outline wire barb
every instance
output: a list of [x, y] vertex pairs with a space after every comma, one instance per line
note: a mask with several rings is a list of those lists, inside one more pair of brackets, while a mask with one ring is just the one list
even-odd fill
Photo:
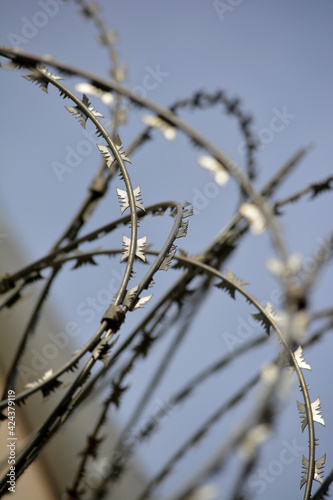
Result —
[[174, 245], [172, 245], [169, 251], [169, 252], [158, 269], [168, 271], [170, 265], [172, 260], [174, 257], [177, 251], [177, 247]]
[[[311, 402], [311, 409], [313, 418], [313, 422], [314, 421], [321, 424], [325, 427], [325, 423], [321, 412], [320, 406], [321, 404], [319, 396], [312, 404]], [[302, 420], [301, 425], [302, 433], [308, 424], [308, 419], [307, 417], [305, 404], [303, 404], [298, 401], [297, 400], [297, 405], [300, 416]]]
[[[116, 188], [118, 197], [120, 202], [120, 206], [121, 214], [123, 214], [126, 209], [130, 206], [128, 194], [126, 190], [121, 190], [123, 189]], [[133, 190], [133, 192], [135, 199], [135, 206], [145, 212], [145, 208], [142, 202], [141, 195], [141, 190], [140, 186], [136, 186], [138, 187]]]
[[22, 77], [29, 81], [33, 82], [37, 85], [46, 93], [48, 93], [48, 88], [49, 80], [45, 79], [44, 79], [42, 75], [40, 75], [40, 72], [45, 73], [48, 77], [52, 77], [55, 80], [63, 80], [63, 78], [52, 73], [47, 71], [47, 70], [43, 64], [39, 64], [38, 67], [38, 71], [34, 70], [32, 74], [26, 75], [22, 75]]
[[[263, 326], [267, 334], [269, 335], [270, 331], [271, 324], [268, 318], [260, 312], [256, 313], [250, 315]], [[281, 316], [276, 312], [275, 312], [271, 303], [267, 301], [266, 305], [265, 310], [268, 316], [272, 318], [272, 320], [277, 322], [277, 321], [281, 320]]]
[[235, 292], [237, 291], [237, 287], [240, 286], [248, 285], [248, 282], [245, 281], [238, 278], [228, 269], [227, 268], [226, 274], [226, 278], [228, 278], [228, 280], [224, 280], [224, 279], [219, 283], [215, 285], [217, 288], [224, 289], [230, 296], [232, 298], [235, 300]]
[[[79, 122], [83, 128], [85, 128], [88, 117], [78, 106], [65, 106], [65, 107], [70, 113], [74, 115], [75, 118], [78, 118]], [[86, 95], [84, 93], [83, 95], [82, 102], [95, 117], [104, 117], [102, 114], [97, 111], [91, 106], [89, 101]]]
[[[314, 475], [313, 479], [318, 482], [322, 484], [323, 484], [323, 470], [326, 459], [326, 452], [323, 456], [315, 461]], [[308, 482], [309, 461], [303, 454], [302, 460], [303, 474], [300, 483], [300, 489], [302, 488], [304, 484]]]
[[300, 345], [294, 353], [295, 358], [299, 367], [305, 369], [310, 370], [311, 372], [311, 367], [305, 360], [303, 353], [302, 347]]
[[[109, 169], [111, 167], [115, 160], [116, 161], [109, 146], [101, 145], [97, 144], [97, 146], [104, 158]], [[115, 145], [123, 161], [126, 162], [131, 163], [131, 162], [122, 149], [122, 144], [118, 135], [116, 140]]]
[[[147, 235], [145, 235], [145, 236], [137, 240], [137, 245], [135, 255], [139, 258], [144, 262], [146, 262], [145, 249], [146, 244], [147, 240]], [[123, 235], [123, 253], [121, 257], [121, 263], [129, 257], [131, 239]]]
[[187, 233], [188, 227], [189, 222], [187, 220], [186, 222], [182, 221], [181, 225], [178, 232], [176, 236], [176, 239], [183, 237], [186, 237]]

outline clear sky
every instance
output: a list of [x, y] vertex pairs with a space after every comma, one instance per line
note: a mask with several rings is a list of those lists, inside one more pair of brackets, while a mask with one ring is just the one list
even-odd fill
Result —
[[[224, 89], [228, 95], [241, 98], [244, 109], [254, 117], [254, 131], [265, 141], [257, 157], [259, 174], [256, 186], [260, 187], [298, 148], [312, 144], [312, 150], [278, 191], [277, 200], [332, 174], [332, 135], [333, 89], [332, 38], [333, 4], [328, 1], [299, 0], [259, 1], [137, 1], [109, 2], [99, 1], [107, 28], [115, 27], [119, 35], [119, 60], [127, 65], [128, 87], [146, 93], [147, 97], [166, 106], [199, 90], [212, 91]], [[101, 157], [94, 145], [76, 167], [59, 181], [54, 168], [55, 162], [64, 162], [68, 151], [77, 150], [82, 139], [91, 143], [77, 122], [63, 107], [69, 103], [60, 99], [56, 90], [50, 88], [48, 95], [22, 78], [19, 72], [1, 70], [1, 203], [6, 229], [0, 228], [22, 248], [23, 261], [27, 263], [43, 255], [58, 237], [79, 205]], [[140, 184], [145, 205], [168, 199], [192, 202], [196, 210], [187, 236], [178, 245], [192, 253], [199, 252], [229, 219], [238, 206], [238, 191], [233, 183], [210, 198], [206, 186], [213, 180], [195, 161], [199, 154], [180, 133], [174, 143], [167, 143], [156, 131], [153, 141], [133, 156], [130, 173], [134, 186]], [[0, 0], [0, 44], [18, 45], [32, 52], [48, 54], [108, 77], [109, 64], [106, 53], [95, 39], [96, 28], [80, 16], [76, 2], [53, 1], [54, 10], [47, 10], [43, 1]], [[166, 379], [156, 392], [156, 399], [165, 400], [182, 381], [227, 349], [222, 334], [238, 327], [240, 319], [254, 311], [244, 304], [230, 304], [231, 300], [214, 291], [205, 312], [201, 310], [190, 338], [183, 346]], [[165, 424], [166, 432], [142, 450], [147, 470], [155, 472], [187, 433], [187, 423], [194, 429], [217, 404], [217, 395], [232, 392], [265, 361], [268, 351], [260, 351], [228, 372], [228, 384], [221, 375], [205, 387], [176, 418], [176, 411]], [[328, 193], [310, 203], [307, 199], [285, 209], [287, 216], [282, 223], [289, 249], [309, 257], [332, 228], [332, 196]], [[57, 282], [52, 295], [63, 324], [71, 320], [77, 321], [88, 337], [98, 323], [98, 317], [89, 325], [77, 312], [77, 306], [106, 286], [106, 274], [117, 268], [113, 260], [102, 259], [100, 268], [73, 273], [64, 272]], [[269, 298], [277, 285], [265, 270], [264, 261], [275, 254], [265, 234], [261, 239], [247, 238], [227, 266], [250, 284], [250, 291], [261, 301]], [[306, 357], [313, 370], [307, 375], [313, 401], [320, 394], [326, 429], [317, 428], [320, 441], [318, 456], [329, 451], [323, 442], [332, 442], [333, 410], [330, 388], [324, 381], [332, 378], [332, 365], [329, 361], [333, 342], [326, 336], [319, 346], [310, 350]], [[244, 165], [240, 135], [234, 118], [226, 117], [219, 108], [211, 111], [184, 112], [183, 116], [215, 142], [240, 164]], [[275, 436], [264, 455], [266, 462], [277, 460], [286, 440], [306, 445], [308, 436], [301, 434], [295, 398], [302, 399], [296, 388], [283, 414]], [[163, 494], [172, 491], [185, 475], [195, 471], [226, 433], [234, 418], [230, 417], [212, 430], [206, 442], [195, 449], [161, 488]], [[254, 498], [302, 498], [298, 492], [301, 467], [301, 453], [291, 465], [265, 484], [267, 489], [261, 494], [253, 487]], [[87, 225], [85, 232], [120, 216], [114, 184], [108, 195]], [[331, 306], [332, 265], [320, 278], [311, 306], [314, 311]], [[120, 415], [125, 418], [153, 369], [153, 365], [138, 368], [133, 386], [134, 396], [125, 399]], [[141, 129], [142, 110], [132, 109], [128, 125], [119, 131], [125, 147]], [[149, 221], [139, 229], [156, 250], [163, 241], [163, 234], [157, 224]], [[177, 273], [171, 270], [157, 278], [156, 297]], [[272, 132], [272, 118], [283, 115], [285, 123], [278, 132]], [[121, 247], [121, 232], [110, 240], [110, 246]], [[106, 116], [107, 109], [96, 99], [92, 105]], [[141, 315], [141, 310], [134, 319], [126, 321], [125, 334]], [[325, 471], [332, 469], [333, 457], [328, 452]], [[63, 81], [71, 88], [81, 79], [67, 79]], [[161, 356], [165, 344], [156, 350], [156, 360]]]

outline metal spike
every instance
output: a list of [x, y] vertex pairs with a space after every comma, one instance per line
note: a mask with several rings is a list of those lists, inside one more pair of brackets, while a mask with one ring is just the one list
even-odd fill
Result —
[[[215, 286], [218, 288], [221, 288], [225, 290], [234, 300], [235, 298], [235, 293], [237, 290], [236, 286], [241, 286], [246, 285], [249, 283], [238, 278], [228, 269], [227, 268], [226, 274], [226, 278], [228, 278], [228, 280], [223, 280]], [[258, 320], [259, 320], [259, 318], [254, 318]], [[262, 322], [261, 317], [260, 319]]]
[[241, 286], [248, 285], [248, 282], [245, 281], [240, 279], [233, 274], [230, 270], [227, 270], [226, 276], [227, 278], [232, 280], [236, 285]]
[[[31, 74], [27, 75], [22, 75], [26, 80], [34, 82], [45, 92], [48, 93], [48, 86], [49, 82], [46, 80], [44, 80], [42, 76], [40, 76], [39, 72], [36, 71]], [[63, 78], [59, 76], [55, 75], [50, 72], [48, 72], [44, 65], [39, 64], [38, 70], [50, 77], [51, 77], [56, 80], [63, 80]]]
[[260, 312], [258, 313], [252, 313], [251, 316], [263, 326], [264, 326], [266, 332], [269, 336], [270, 328], [270, 323], [264, 315]]
[[147, 235], [145, 235], [145, 236], [139, 239], [138, 238], [137, 245], [136, 256], [140, 258], [143, 262], [146, 262], [145, 249], [146, 244], [147, 240]]
[[124, 150], [123, 152], [122, 149], [122, 143], [118, 134], [115, 143], [117, 149], [120, 155], [123, 160], [129, 163], [131, 163], [131, 162], [125, 154]]
[[127, 156], [126, 157], [125, 152], [119, 150], [119, 153], [120, 155], [123, 160], [124, 161], [130, 163], [131, 163], [131, 162]]
[[24, 387], [27, 388], [34, 388], [38, 386], [43, 382], [52, 377], [53, 373], [53, 369], [51, 369], [46, 372], [38, 379], [35, 381], [31, 383], [26, 384]]
[[274, 309], [272, 305], [268, 300], [265, 307], [265, 311], [275, 320], [273, 321], [278, 321], [282, 318], [281, 317]]
[[115, 161], [112, 155], [110, 148], [107, 146], [97, 144], [98, 149], [99, 149], [103, 156], [105, 160], [108, 167], [109, 169], [114, 161]]
[[35, 76], [32, 74], [28, 75], [22, 75], [23, 77], [29, 81], [36, 82], [36, 85], [40, 85], [38, 86], [46, 93], [48, 93], [48, 83], [50, 83], [37, 78], [37, 76]]
[[141, 210], [145, 212], [145, 208], [142, 202], [141, 193], [141, 189], [139, 184], [133, 191], [135, 198], [135, 203], [136, 207], [141, 209]]
[[[121, 215], [129, 206], [129, 199], [127, 191], [116, 188], [117, 189], [117, 193], [120, 200], [121, 206]], [[141, 194], [141, 189], [139, 185], [138, 187], [133, 190], [134, 195], [135, 199], [135, 206], [145, 212], [145, 209], [142, 203]]]
[[[51, 380], [48, 383], [44, 384], [47, 380], [52, 378], [53, 373], [53, 369], [50, 369], [40, 378], [36, 381], [25, 385], [26, 388], [35, 388], [42, 384], [42, 388], [41, 386], [40, 389], [42, 393], [44, 398], [48, 397], [50, 393], [54, 391], [60, 387], [63, 386], [63, 382], [57, 379]], [[21, 403], [24, 402], [21, 399]]]
[[127, 291], [124, 299], [123, 304], [128, 307], [132, 304], [131, 303], [135, 297], [136, 294], [138, 290], [138, 285], [135, 286]]
[[188, 208], [190, 209], [184, 210], [183, 209], [183, 213], [182, 217], [185, 218], [186, 218], [193, 215], [193, 207]]
[[305, 369], [307, 369], [311, 371], [311, 366], [308, 364], [306, 362], [303, 355], [303, 351], [301, 346], [300, 345], [294, 353], [295, 358], [299, 367]]
[[129, 250], [130, 240], [131, 242], [130, 238], [129, 238], [124, 235], [123, 236], [123, 245], [124, 247], [120, 262], [122, 262], [128, 258], [129, 254]]
[[152, 295], [151, 293], [151, 295], [140, 298], [134, 307], [133, 310], [135, 310], [139, 308], [143, 308], [144, 305], [151, 299]]
[[[75, 118], [78, 118], [79, 122], [84, 129], [85, 127], [88, 116], [77, 106], [74, 107], [70, 106], [65, 106], [65, 107], [70, 113], [74, 115]], [[93, 107], [89, 107], [90, 103], [86, 95], [84, 93], [83, 96], [82, 103], [92, 112], [95, 117], [103, 117], [103, 115], [95, 110], [94, 109]]]
[[[108, 167], [110, 168], [112, 164], [115, 160], [111, 151], [110, 147], [102, 145], [97, 144], [97, 146], [100, 151], [104, 157]], [[128, 159], [123, 151], [121, 151], [122, 147], [116, 144], [116, 147], [123, 161], [131, 163], [132, 162]]]
[[167, 209], [166, 207], [158, 207], [153, 211], [152, 212], [152, 216], [160, 216], [164, 215], [164, 214]]
[[240, 279], [233, 274], [233, 272], [228, 269], [227, 268], [226, 274], [226, 278], [227, 276], [228, 280], [232, 281], [235, 285], [240, 286], [248, 285], [248, 282], [245, 281]]
[[[139, 228], [141, 224], [141, 221], [139, 220], [137, 220], [136, 227]], [[130, 220], [129, 222], [129, 228], [133, 227], [132, 226], [132, 222]]]
[[185, 237], [187, 235], [188, 225], [188, 221], [184, 222], [183, 220], [180, 227], [180, 228], [176, 236], [176, 238]]
[[123, 247], [124, 245], [123, 251], [120, 262], [122, 262], [128, 258], [129, 254], [129, 252], [130, 238], [129, 238], [124, 235], [123, 236]]
[[126, 190], [122, 190], [116, 187], [118, 198], [119, 196], [121, 215], [129, 206], [129, 202], [128, 195]]
[[[311, 407], [313, 418], [314, 421], [321, 424], [325, 427], [325, 423], [323, 417], [321, 413], [320, 404], [321, 404], [319, 396], [312, 404], [311, 402]], [[305, 405], [297, 401], [297, 406], [300, 413], [301, 418], [303, 419], [302, 422], [302, 433], [308, 424], [308, 422], [307, 417], [305, 409]]]
[[0, 63], [0, 67], [6, 70], [20, 69], [22, 68], [22, 64], [15, 62], [11, 61], [7, 61], [9, 62]]
[[[260, 312], [259, 313], [253, 314], [252, 313], [252, 317], [264, 326], [267, 334], [269, 334], [270, 328], [270, 322], [266, 316]], [[269, 301], [266, 304], [265, 310], [268, 316], [270, 316], [275, 322], [281, 321], [281, 315], [280, 315], [275, 311], [274, 310], [272, 305]]]
[[[145, 251], [145, 247], [147, 239], [147, 235], [137, 240], [137, 244], [136, 251], [135, 255], [139, 258], [144, 262], [146, 262]], [[124, 247], [120, 262], [122, 262], [128, 258], [129, 254], [129, 248], [131, 240], [123, 234], [123, 245]]]
[[79, 122], [84, 129], [85, 127], [88, 116], [77, 106], [73, 107], [71, 106], [65, 106], [65, 107], [70, 113], [74, 115], [74, 117], [79, 119]]
[[63, 99], [68, 98], [68, 97], [64, 91], [60, 89], [59, 90], [58, 88], [60, 97], [63, 97]]
[[169, 268], [171, 261], [175, 255], [175, 254], [177, 250], [175, 247], [174, 250], [169, 252], [165, 258], [160, 266], [159, 270], [163, 270], [167, 271]]
[[[324, 465], [326, 460], [326, 452], [323, 456], [315, 461], [315, 466], [314, 475], [313, 479], [318, 482], [322, 484], [324, 480], [322, 476], [323, 472]], [[308, 481], [309, 460], [303, 455], [302, 460], [303, 472], [303, 476], [301, 477], [300, 486], [300, 490], [304, 484]]]
[[175, 208], [171, 209], [171, 210], [169, 214], [170, 217], [175, 218], [177, 214], [177, 210], [178, 209]]
[[92, 353], [92, 357], [96, 360], [100, 358], [101, 358], [103, 351], [107, 352], [108, 351], [110, 347], [108, 345], [108, 339], [105, 337], [104, 337], [91, 352]]

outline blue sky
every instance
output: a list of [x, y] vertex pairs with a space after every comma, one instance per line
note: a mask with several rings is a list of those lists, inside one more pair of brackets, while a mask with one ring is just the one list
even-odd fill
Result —
[[[255, 186], [260, 187], [298, 148], [312, 144], [313, 148], [280, 189], [277, 198], [282, 198], [309, 184], [332, 175], [332, 32], [333, 6], [329, 1], [262, 1], [216, 2], [199, 0], [174, 2], [128, 0], [123, 2], [99, 1], [107, 28], [115, 27], [119, 35], [119, 61], [127, 64], [128, 88], [142, 88], [149, 98], [165, 105], [192, 95], [196, 90], [215, 91], [221, 88], [230, 96], [240, 97], [245, 110], [254, 117], [253, 128], [265, 142], [257, 156], [259, 176]], [[48, 95], [22, 78], [17, 71], [1, 71], [1, 155], [2, 163], [0, 193], [7, 233], [22, 250], [23, 261], [27, 263], [41, 256], [49, 249], [79, 205], [101, 157], [97, 148], [92, 146], [76, 167], [59, 181], [54, 170], [55, 162], [64, 162], [68, 151], [78, 151], [80, 142], [87, 139], [78, 123], [66, 110], [55, 89], [50, 89]], [[134, 186], [140, 184], [145, 205], [168, 199], [193, 202], [198, 213], [190, 221], [189, 236], [178, 245], [191, 253], [199, 252], [229, 219], [238, 205], [238, 190], [233, 182], [210, 198], [207, 186], [213, 179], [195, 162], [198, 153], [180, 133], [174, 143], [167, 143], [156, 131], [153, 142], [133, 156], [130, 173]], [[107, 76], [109, 65], [106, 53], [96, 40], [94, 27], [77, 14], [78, 5], [53, 0], [53, 10], [42, 9], [48, 2], [14, 0], [0, 3], [0, 43], [6, 46], [17, 40], [22, 47], [32, 52], [47, 54]], [[195, 372], [197, 360], [204, 364], [225, 347], [220, 334], [238, 327], [237, 319], [253, 312], [243, 304], [236, 304], [214, 292], [205, 311], [200, 312], [191, 338], [184, 344], [165, 382], [157, 391], [156, 398], [165, 399], [182, 378]], [[282, 224], [288, 248], [309, 257], [331, 229], [332, 196], [325, 194], [313, 202], [306, 200], [287, 208]], [[101, 267], [74, 273], [64, 272], [55, 285], [52, 297], [63, 324], [74, 318], [88, 337], [98, 320], [88, 326], [77, 314], [77, 307], [104, 287], [109, 273], [118, 268], [113, 260], [101, 260]], [[265, 234], [259, 240], [249, 236], [227, 266], [252, 285], [250, 289], [260, 301], [269, 298], [277, 284], [265, 269], [264, 261], [275, 254]], [[182, 115], [242, 165], [241, 138], [234, 119], [224, 115], [220, 109], [198, 112], [187, 111]], [[319, 430], [321, 444], [318, 453], [328, 451], [323, 442], [332, 438], [332, 401], [323, 381], [333, 376], [329, 358], [332, 341], [326, 338], [306, 356], [313, 369], [308, 378], [314, 400], [320, 394], [327, 427]], [[301, 436], [295, 398], [290, 399], [266, 458], [278, 455], [284, 439], [307, 443], [306, 434]], [[298, 488], [301, 464], [300, 457], [278, 477], [259, 498], [280, 498], [283, 493], [300, 499]], [[193, 400], [189, 410], [169, 422], [177, 438], [181, 438], [189, 418], [198, 423], [203, 417], [202, 406], [211, 404], [211, 397], [224, 382], [222, 377], [198, 395], [198, 407]], [[206, 443], [185, 461], [161, 491], [165, 493], [172, 490], [183, 475], [195, 469], [225, 429], [223, 425], [211, 434]], [[114, 184], [87, 225], [84, 233], [120, 215]], [[332, 268], [326, 267], [310, 303], [313, 310], [329, 307], [332, 294]], [[142, 451], [148, 471], [156, 470], [156, 457], [162, 446], [167, 456], [174, 444], [161, 433], [156, 445], [152, 443]], [[128, 124], [119, 131], [125, 147], [141, 129], [143, 110], [132, 109]], [[266, 350], [229, 372], [236, 385], [264, 362]], [[157, 249], [170, 225], [147, 221], [140, 230]], [[155, 364], [140, 368], [132, 389], [138, 393]], [[167, 276], [157, 276], [156, 298], [177, 274], [170, 270]], [[268, 135], [274, 116], [288, 116], [281, 130]], [[122, 419], [126, 417], [135, 400], [135, 396], [124, 401]], [[121, 232], [110, 240], [110, 246], [121, 247]], [[106, 116], [107, 109], [96, 99], [92, 104]], [[126, 321], [125, 335], [140, 315]], [[64, 79], [71, 89], [81, 79]], [[333, 459], [328, 454], [325, 471], [331, 470]], [[164, 353], [162, 344], [156, 351], [156, 360]], [[221, 299], [228, 314], [221, 313]]]

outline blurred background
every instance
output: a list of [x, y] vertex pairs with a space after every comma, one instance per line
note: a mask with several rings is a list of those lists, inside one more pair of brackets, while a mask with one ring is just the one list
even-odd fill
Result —
[[[199, 91], [214, 92], [222, 88], [228, 97], [240, 98], [244, 109], [253, 119], [253, 129], [261, 144], [256, 157], [258, 176], [254, 184], [259, 188], [301, 147], [311, 146], [311, 150], [278, 190], [274, 200], [283, 199], [301, 188], [332, 175], [332, 3], [327, 1], [199, 1], [165, 2], [153, 0], [113, 2], [98, 1], [106, 28], [115, 28], [119, 38], [116, 47], [128, 87], [166, 107]], [[63, 231], [83, 199], [101, 159], [89, 121], [85, 131], [63, 106], [71, 104], [49, 85], [48, 95], [21, 77], [27, 71], [1, 70], [1, 207], [0, 244], [2, 255], [2, 272], [12, 272], [45, 254]], [[192, 254], [200, 253], [234, 214], [239, 204], [239, 187], [231, 180], [224, 189], [213, 184], [213, 179], [196, 161], [200, 152], [179, 131], [174, 142], [167, 142], [158, 130], [149, 141], [132, 156], [129, 171], [134, 187], [140, 185], [145, 206], [163, 200], [191, 201], [196, 214], [191, 218], [187, 237], [177, 241], [178, 247]], [[76, 1], [0, 1], [0, 43], [55, 57], [107, 77], [111, 67], [105, 49], [97, 42], [95, 25], [83, 17]], [[60, 351], [54, 359], [47, 359], [47, 367], [58, 367], [95, 332], [100, 320], [100, 312], [91, 308], [89, 299], [95, 298], [103, 313], [107, 305], [102, 290], [114, 290], [124, 269], [117, 258], [100, 257], [97, 265], [69, 272], [72, 266], [68, 264], [56, 279], [44, 311], [55, 319], [40, 326], [29, 346], [20, 385], [35, 380], [31, 364], [32, 348], [42, 355], [53, 334], [63, 331], [73, 321], [80, 330], [68, 352]], [[277, 354], [277, 344], [270, 342], [243, 357], [202, 385], [184, 405], [171, 410], [155, 436], [137, 449], [136, 457], [140, 462], [139, 485], [155, 474], [178, 447], [219, 404]], [[254, 311], [241, 297], [234, 301], [214, 288], [196, 315], [191, 329], [144, 412], [143, 419], [166, 402], [175, 391], [196, 372], [230, 350], [225, 334], [235, 333]], [[281, 222], [289, 252], [300, 252], [310, 267], [315, 250], [323, 245], [332, 228], [332, 197], [329, 192], [309, 202], [310, 195], [283, 210], [285, 215]], [[249, 284], [248, 289], [263, 305], [269, 300], [279, 310], [277, 281], [266, 271], [265, 262], [275, 254], [267, 231], [259, 239], [247, 234], [226, 266]], [[333, 404], [330, 394], [332, 338], [329, 332], [304, 354], [313, 371], [305, 373], [312, 401], [320, 396], [326, 428], [317, 425], [317, 458], [327, 453], [325, 472], [332, 470], [333, 460], [331, 453]], [[188, 453], [158, 489], [158, 498], [167, 497], [211, 456], [236, 423], [250, 409], [255, 397], [253, 393], [212, 428], [206, 438]], [[245, 163], [243, 141], [235, 119], [218, 106], [205, 111], [184, 110], [180, 115], [229, 154], [242, 168]], [[302, 435], [296, 399], [303, 401], [296, 383], [282, 410], [275, 434], [266, 444], [261, 453], [262, 467], [277, 459], [286, 442], [307, 446], [307, 434]], [[113, 407], [109, 417], [118, 429], [125, 424], [170, 343], [174, 331], [157, 344], [147, 362], [137, 364], [127, 380], [130, 386], [117, 413]], [[276, 476], [270, 474], [262, 493], [258, 486], [259, 468], [248, 490], [256, 498], [299, 498], [302, 452]], [[120, 216], [116, 187], [124, 188], [118, 178], [83, 229], [82, 235]], [[145, 309], [130, 313], [120, 333], [123, 339], [178, 276], [175, 270], [156, 274], [152, 299]], [[310, 312], [331, 308], [333, 268], [327, 263], [311, 297]], [[159, 250], [171, 228], [171, 218], [145, 218], [141, 224], [139, 236], [147, 235], [147, 243]], [[143, 128], [142, 116], [150, 112], [130, 106], [127, 123], [118, 130], [125, 148]], [[86, 408], [87, 417], [80, 428], [74, 415], [65, 442], [73, 436], [73, 458], [80, 450], [81, 436], [89, 433], [96, 409], [96, 401]], [[231, 487], [239, 459], [236, 453], [223, 475], [212, 479], [223, 499]], [[47, 470], [62, 492], [73, 472], [67, 468], [66, 478], [55, 470], [61, 466], [61, 446], [55, 459]], [[121, 228], [97, 244], [107, 248], [121, 248], [122, 233], [128, 230]], [[2, 333], [1, 352], [13, 353], [20, 330], [12, 340]], [[27, 315], [18, 308], [3, 315], [23, 324]], [[91, 98], [92, 105], [109, 120], [108, 108], [97, 98]], [[66, 77], [63, 83], [71, 89], [82, 79]], [[272, 119], [283, 116], [279, 132], [272, 128]], [[250, 340], [261, 333], [260, 326], [250, 328]], [[136, 264], [138, 279], [146, 270], [144, 265]], [[58, 164], [70, 167], [59, 176]], [[29, 288], [26, 301], [35, 300]], [[67, 162], [74, 150], [75, 162]], [[41, 403], [39, 394], [32, 400]], [[84, 248], [97, 248], [94, 243]]]

